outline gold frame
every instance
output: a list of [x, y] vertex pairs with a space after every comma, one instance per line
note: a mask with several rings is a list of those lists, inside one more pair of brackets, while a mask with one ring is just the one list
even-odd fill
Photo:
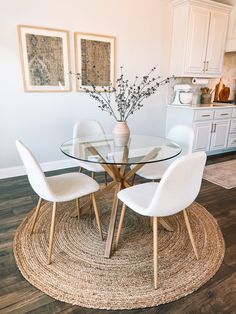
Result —
[[[79, 51], [78, 42], [78, 37], [82, 38], [85, 37], [95, 37], [99, 37], [103, 39], [107, 39], [107, 42], [113, 43], [113, 50], [111, 53], [111, 57], [110, 61], [111, 67], [111, 74], [113, 71], [112, 80], [112, 86], [115, 86], [116, 66], [115, 67], [116, 55], [116, 37], [112, 36], [98, 34], [79, 32], [75, 32], [74, 35], [74, 41], [75, 57], [76, 73], [81, 73], [80, 63], [81, 55], [81, 51]], [[76, 91], [79, 92], [84, 92], [84, 91], [81, 87], [80, 81], [76, 78]]]
[[[70, 92], [72, 89], [71, 82], [71, 78], [69, 73], [70, 71], [70, 67], [69, 44], [69, 31], [65, 30], [50, 28], [34, 26], [26, 25], [17, 25], [18, 36], [20, 55], [21, 64], [23, 80], [24, 90], [26, 92]], [[25, 60], [24, 52], [22, 32], [24, 29], [35, 30], [42, 30], [42, 33], [49, 32], [59, 32], [63, 33], [64, 37], [62, 37], [63, 39], [63, 48], [65, 47], [65, 49], [63, 49], [63, 54], [64, 61], [66, 61], [64, 65], [65, 73], [65, 80], [67, 87], [63, 88], [59, 86], [49, 86], [52, 88], [44, 89], [37, 89], [37, 87], [34, 89], [30, 83], [27, 79], [26, 71], [28, 71], [28, 63], [26, 59]], [[68, 69], [68, 73], [66, 73], [67, 71]]]

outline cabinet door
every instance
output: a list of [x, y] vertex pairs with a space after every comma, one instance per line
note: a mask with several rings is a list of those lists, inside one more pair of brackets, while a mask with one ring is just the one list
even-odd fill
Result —
[[229, 135], [230, 120], [218, 121], [214, 120], [216, 121], [213, 121], [213, 126], [212, 131], [213, 131], [212, 135], [211, 140], [210, 150], [215, 150], [222, 149], [227, 147], [228, 133]]
[[209, 151], [210, 146], [211, 134], [212, 125], [212, 121], [207, 121], [209, 122], [200, 122], [194, 123], [193, 127], [194, 129], [194, 137], [195, 135], [194, 142], [194, 151]]
[[187, 46], [185, 58], [185, 67], [184, 71], [187, 73], [194, 73], [198, 74], [200, 73], [204, 73], [204, 61], [205, 63], [207, 45], [208, 33], [210, 18], [210, 11], [204, 8], [193, 6], [190, 7], [189, 24], [189, 28], [187, 42]]
[[236, 6], [234, 6], [230, 14], [229, 21], [229, 25], [227, 37], [226, 46], [226, 52], [235, 52], [236, 42], [236, 23], [235, 25], [236, 17]]
[[234, 148], [235, 147], [236, 149], [236, 133], [231, 133], [233, 134], [229, 134], [228, 143], [227, 147], [230, 148]]
[[220, 75], [222, 69], [223, 59], [225, 47], [227, 27], [228, 23], [228, 15], [224, 13], [217, 11], [211, 11], [210, 23], [208, 41], [206, 58], [206, 62], [205, 73], [211, 75]]
[[230, 133], [236, 133], [236, 119], [232, 119], [231, 122], [230, 129]]

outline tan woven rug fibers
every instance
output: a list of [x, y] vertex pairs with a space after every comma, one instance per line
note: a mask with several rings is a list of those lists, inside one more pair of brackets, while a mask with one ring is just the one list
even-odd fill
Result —
[[223, 187], [227, 189], [230, 189], [236, 187], [236, 160], [229, 160], [231, 161], [227, 161], [210, 165], [206, 166], [204, 172], [204, 179], [205, 179], [213, 183]]
[[[220, 230], [215, 220], [203, 207], [196, 203], [192, 205], [189, 211], [189, 216], [200, 257], [200, 261], [196, 261], [187, 233], [182, 214], [169, 218], [174, 228], [174, 232], [169, 232], [159, 228], [159, 273], [160, 285], [156, 291], [153, 287], [153, 269], [152, 232], [148, 218], [137, 215], [128, 210], [126, 216], [119, 250], [109, 260], [103, 257], [105, 245], [100, 239], [97, 229], [94, 216], [86, 213], [82, 216], [80, 222], [71, 214], [74, 210], [75, 202], [59, 203], [56, 219], [56, 237], [53, 250], [53, 261], [51, 265], [47, 265], [47, 253], [51, 213], [51, 204], [46, 203], [43, 207], [33, 235], [29, 237], [29, 228], [32, 217], [26, 218], [16, 232], [14, 244], [14, 252], [17, 264], [23, 276], [33, 285], [55, 299], [89, 308], [114, 309], [127, 309], [149, 307], [173, 301], [191, 293], [208, 281], [218, 271], [224, 256], [224, 241]], [[111, 204], [104, 199], [98, 203], [102, 209], [102, 225], [105, 235], [108, 226]]]

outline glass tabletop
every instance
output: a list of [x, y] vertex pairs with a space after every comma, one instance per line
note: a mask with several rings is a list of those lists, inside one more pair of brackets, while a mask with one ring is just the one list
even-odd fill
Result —
[[81, 161], [89, 162], [99, 164], [115, 164], [122, 165], [143, 164], [156, 162], [166, 160], [174, 157], [180, 154], [181, 150], [180, 146], [168, 139], [155, 136], [139, 135], [130, 135], [129, 138], [118, 138], [111, 135], [98, 135], [94, 136], [75, 138], [67, 141], [61, 145], [61, 151], [66, 155]]

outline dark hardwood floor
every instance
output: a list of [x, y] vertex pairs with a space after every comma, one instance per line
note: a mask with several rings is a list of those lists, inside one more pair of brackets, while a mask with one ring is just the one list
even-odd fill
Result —
[[[223, 264], [220, 269], [214, 277], [198, 290], [192, 294], [174, 302], [153, 308], [118, 311], [109, 311], [89, 309], [79, 307], [57, 301], [46, 295], [28, 283], [22, 276], [16, 266], [14, 259], [12, 248], [12, 243], [15, 232], [20, 223], [34, 206], [36, 205], [38, 198], [32, 190], [25, 175], [20, 177], [0, 180], [0, 313], [64, 313], [95, 314], [105, 313], [109, 314], [113, 313], [132, 314], [143, 313], [147, 314], [162, 313], [190, 313], [194, 314], [201, 313], [236, 313], [236, 188], [228, 190], [203, 180], [202, 187], [199, 195], [197, 201], [208, 209], [214, 216], [217, 220], [223, 233], [226, 244], [226, 252]], [[212, 157], [208, 157], [208, 164], [234, 159], [236, 158], [236, 152], [222, 156]], [[69, 169], [62, 171], [52, 172], [47, 175], [57, 174], [64, 172], [69, 172], [76, 169]], [[99, 176], [98, 181], [102, 180], [104, 176]]]

